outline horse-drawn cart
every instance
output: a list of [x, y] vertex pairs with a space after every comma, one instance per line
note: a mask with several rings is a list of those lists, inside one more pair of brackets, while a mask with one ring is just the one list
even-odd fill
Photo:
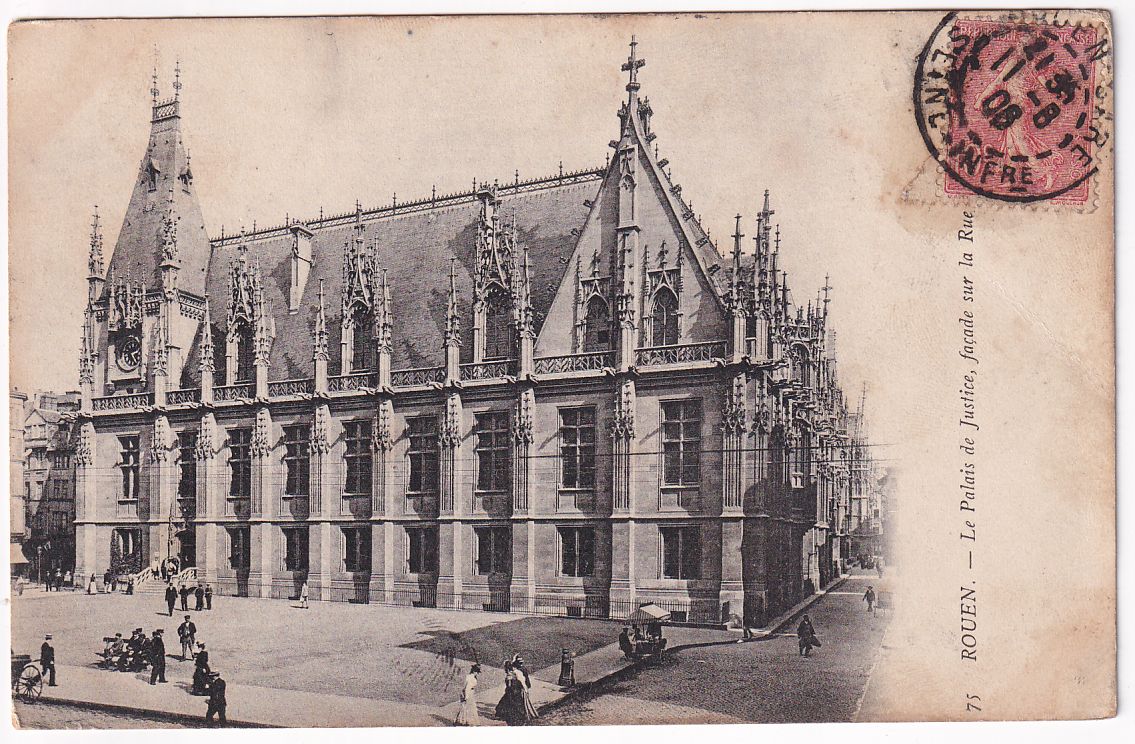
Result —
[[13, 694], [16, 698], [29, 702], [33, 702], [39, 698], [42, 692], [43, 676], [39, 666], [33, 662], [31, 656], [11, 653], [12, 687]]

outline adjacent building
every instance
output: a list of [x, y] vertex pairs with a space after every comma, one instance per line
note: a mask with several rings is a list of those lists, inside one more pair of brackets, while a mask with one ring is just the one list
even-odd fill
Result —
[[428, 197], [212, 238], [207, 235], [183, 132], [179, 97], [153, 101], [150, 134], [125, 218], [106, 267], [99, 217], [92, 224], [77, 447], [77, 565], [80, 573], [135, 572], [175, 555], [226, 594], [289, 597], [306, 581], [315, 599], [602, 617], [623, 616], [645, 601], [657, 601], [683, 620], [716, 622], [735, 613], [760, 624], [834, 578], [847, 551], [851, 439], [848, 409], [827, 347], [829, 287], [804, 302], [790, 290], [767, 191], [753, 223], [740, 217], [724, 253], [710, 240], [658, 152], [651, 108], [637, 77], [643, 63], [631, 45], [626, 92], [605, 167], [525, 181], [477, 182], [469, 192]]
[[75, 563], [75, 470], [73, 460], [73, 434], [75, 418], [80, 406], [80, 394], [76, 392], [62, 393], [34, 393], [22, 409], [22, 482], [19, 489], [22, 494], [23, 554], [28, 562], [28, 576], [39, 578], [48, 572], [73, 570]]
[[9, 414], [10, 418], [10, 562], [13, 575], [19, 575], [26, 572], [28, 562], [23, 553], [23, 545], [26, 534], [25, 514], [26, 506], [23, 469], [24, 463], [24, 411], [28, 398], [26, 394], [14, 389], [10, 394]]

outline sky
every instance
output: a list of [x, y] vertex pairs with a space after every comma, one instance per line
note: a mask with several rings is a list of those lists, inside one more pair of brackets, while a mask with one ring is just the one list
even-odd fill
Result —
[[[782, 265], [801, 305], [831, 276], [831, 321], [838, 334], [840, 373], [853, 403], [866, 382], [870, 397], [883, 394], [888, 381], [875, 366], [873, 346], [894, 319], [872, 283], [887, 280], [886, 244], [905, 238], [903, 228], [877, 206], [889, 197], [887, 142], [871, 136], [879, 117], [906, 116], [902, 104], [874, 112], [864, 102], [879, 95], [907, 99], [907, 67], [923, 42], [885, 13], [868, 16], [787, 14], [698, 16], [338, 19], [36, 22], [15, 25], [10, 37], [11, 287], [12, 385], [22, 389], [75, 389], [90, 217], [96, 203], [103, 222], [107, 259], [118, 233], [148, 134], [151, 75], [156, 59], [162, 97], [170, 95], [175, 63], [180, 61], [183, 128], [209, 235], [283, 222], [285, 214], [302, 218], [351, 210], [356, 200], [368, 206], [469, 188], [473, 179], [528, 178], [603, 164], [625, 94], [622, 64], [632, 32], [640, 42], [642, 94], [650, 98], [660, 153], [721, 251], [730, 250], [734, 214], [742, 213], [748, 251], [763, 191], [769, 188], [782, 236]], [[883, 65], [846, 65], [856, 59], [883, 59]], [[912, 134], [915, 162], [926, 155]]]

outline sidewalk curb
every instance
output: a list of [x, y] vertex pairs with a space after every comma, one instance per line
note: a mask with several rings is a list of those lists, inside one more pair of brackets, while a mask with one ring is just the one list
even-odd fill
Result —
[[783, 619], [766, 630], [762, 629], [765, 635], [774, 635], [789, 625], [802, 615], [817, 602], [830, 592], [836, 590], [845, 583], [849, 577], [845, 575], [829, 584], [826, 588], [815, 593], [792, 609]]
[[[24, 702], [25, 705], [38, 705], [42, 704], [67, 706], [99, 711], [129, 715], [181, 723], [194, 723], [203, 728], [207, 728], [203, 713], [199, 716], [182, 713], [145, 708], [140, 708], [107, 703], [51, 697], [42, 697], [33, 703]], [[257, 723], [232, 719], [228, 719], [225, 726], [219, 726], [215, 728], [280, 728], [269, 724]], [[17, 700], [13, 702], [22, 702]]]
[[[618, 680], [645, 666], [647, 659], [640, 659], [609, 671], [590, 681], [579, 684], [565, 691], [560, 698], [544, 703], [537, 708], [537, 712], [542, 716], [569, 702], [578, 696], [606, 683]], [[839, 588], [847, 581], [848, 576], [844, 575], [824, 589], [814, 594], [791, 610], [786, 616], [774, 625], [762, 631], [764, 635], [771, 636], [790, 624], [829, 592]]]
[[538, 715], [543, 716], [546, 712], [550, 712], [572, 700], [578, 696], [597, 687], [629, 675], [633, 671], [637, 670], [646, 665], [646, 658], [629, 662], [623, 666], [610, 670], [591, 680], [577, 684], [563, 692], [560, 698], [544, 703], [537, 708]]

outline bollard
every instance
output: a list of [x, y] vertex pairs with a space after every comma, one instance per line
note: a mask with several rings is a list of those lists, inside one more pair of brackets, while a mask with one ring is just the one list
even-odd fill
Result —
[[559, 686], [564, 687], [572, 687], [575, 685], [574, 664], [574, 653], [566, 649], [561, 649], [561, 666], [559, 678]]

